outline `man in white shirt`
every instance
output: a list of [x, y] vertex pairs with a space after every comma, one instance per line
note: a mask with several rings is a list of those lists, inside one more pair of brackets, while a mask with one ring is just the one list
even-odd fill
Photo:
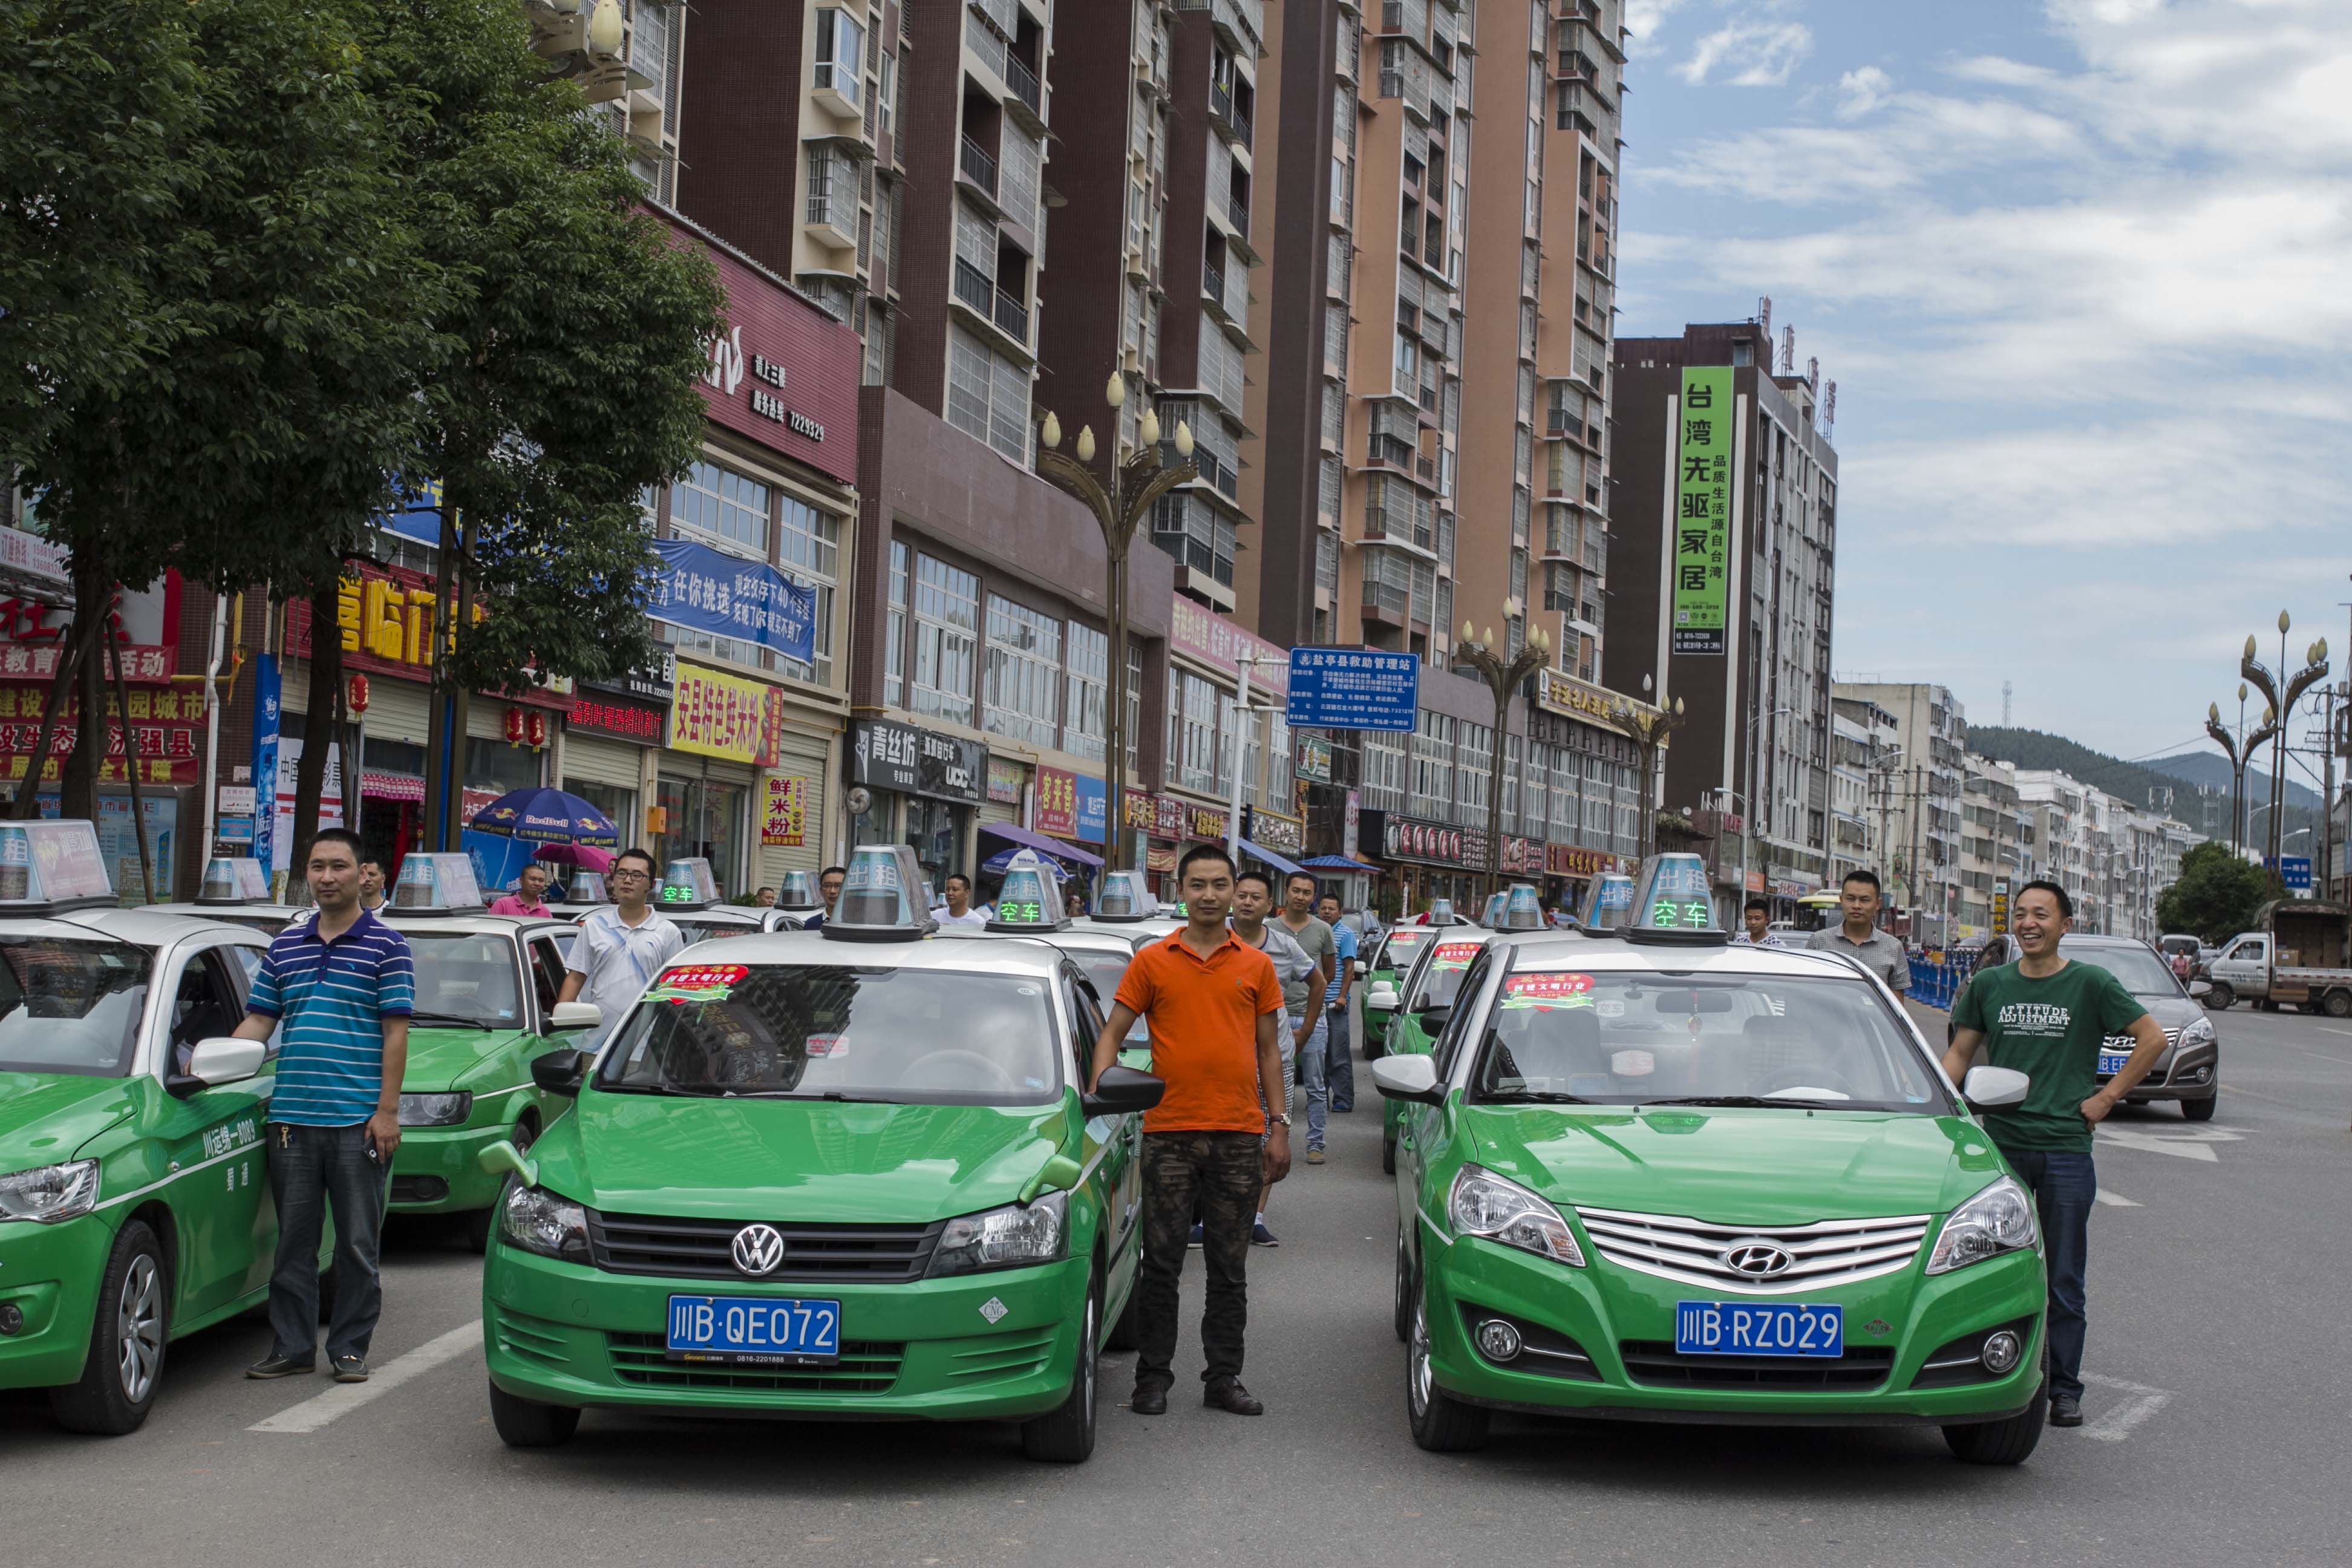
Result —
[[559, 997], [561, 1001], [586, 1000], [604, 1010], [603, 1023], [582, 1038], [579, 1047], [592, 1053], [600, 1048], [631, 1005], [686, 942], [678, 928], [647, 904], [659, 871], [650, 853], [632, 847], [614, 857], [605, 879], [615, 902], [612, 907], [596, 909], [583, 919], [566, 961], [568, 973]]
[[985, 909], [975, 908], [971, 902], [971, 888], [969, 879], [961, 873], [950, 873], [944, 882], [945, 906], [932, 911], [933, 917], [941, 927], [958, 926], [986, 927], [991, 917]]

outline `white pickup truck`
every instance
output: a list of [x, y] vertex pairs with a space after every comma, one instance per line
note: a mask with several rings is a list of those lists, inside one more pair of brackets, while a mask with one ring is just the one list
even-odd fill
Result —
[[2260, 929], [2235, 936], [2208, 965], [2210, 990], [2203, 999], [2207, 1007], [2223, 1011], [2241, 999], [2252, 999], [2265, 1011], [2288, 1005], [2340, 1018], [2352, 1017], [2352, 912], [2339, 905], [2312, 901], [2280, 901], [2263, 907]]

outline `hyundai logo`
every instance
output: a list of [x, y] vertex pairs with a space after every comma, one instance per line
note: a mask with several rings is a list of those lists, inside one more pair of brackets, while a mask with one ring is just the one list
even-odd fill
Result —
[[[1759, 1238], [1744, 1238], [1732, 1244], [1717, 1256], [1718, 1262], [1732, 1272], [1750, 1279], [1769, 1279], [1787, 1272], [1795, 1263], [1795, 1258], [1781, 1246]], [[739, 1259], [741, 1244], [739, 1237]]]
[[785, 1243], [780, 1232], [767, 1224], [754, 1224], [742, 1228], [734, 1237], [731, 1248], [734, 1264], [745, 1275], [756, 1277], [768, 1275], [782, 1266], [785, 1257]]

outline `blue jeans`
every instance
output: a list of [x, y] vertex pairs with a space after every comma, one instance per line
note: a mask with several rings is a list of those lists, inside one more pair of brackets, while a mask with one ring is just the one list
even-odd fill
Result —
[[2085, 1152], [2003, 1151], [2011, 1168], [2034, 1194], [2043, 1239], [2048, 1282], [2048, 1327], [2052, 1394], [2082, 1397], [2081, 1365], [2086, 1335], [2085, 1287], [2088, 1220], [2095, 1201], [2096, 1183], [2093, 1155]]
[[1354, 1089], [1349, 1047], [1349, 1030], [1348, 1011], [1344, 1005], [1327, 1011], [1326, 1077], [1329, 1090], [1329, 1110], [1334, 1112], [1349, 1112], [1353, 1110]]
[[378, 1268], [382, 1224], [388, 1194], [389, 1171], [367, 1147], [364, 1122], [343, 1127], [317, 1127], [272, 1122], [265, 1127], [269, 1178], [280, 1231], [268, 1302], [275, 1356], [315, 1362], [319, 1310], [318, 1253], [323, 1219], [331, 1205], [335, 1225], [334, 1304], [327, 1338], [328, 1357], [365, 1356], [381, 1312], [382, 1294]]
[[[1311, 1033], [1297, 1052], [1297, 1078], [1306, 1098], [1307, 1151], [1319, 1151], [1324, 1148], [1328, 1121], [1327, 1049], [1328, 1018], [1318, 1013]], [[1304, 1019], [1299, 1016], [1288, 1016], [1288, 1025], [1294, 1031]]]

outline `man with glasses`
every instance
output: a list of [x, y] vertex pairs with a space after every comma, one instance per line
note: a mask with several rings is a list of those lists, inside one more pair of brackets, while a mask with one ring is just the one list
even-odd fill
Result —
[[626, 1011], [663, 966], [687, 945], [680, 929], [648, 905], [658, 867], [648, 851], [634, 847], [621, 851], [613, 860], [605, 880], [615, 903], [592, 910], [583, 921], [566, 960], [567, 973], [559, 1000], [565, 1002], [584, 999], [603, 1009], [603, 1022], [580, 1040], [580, 1048], [593, 1053], [600, 1047]]

